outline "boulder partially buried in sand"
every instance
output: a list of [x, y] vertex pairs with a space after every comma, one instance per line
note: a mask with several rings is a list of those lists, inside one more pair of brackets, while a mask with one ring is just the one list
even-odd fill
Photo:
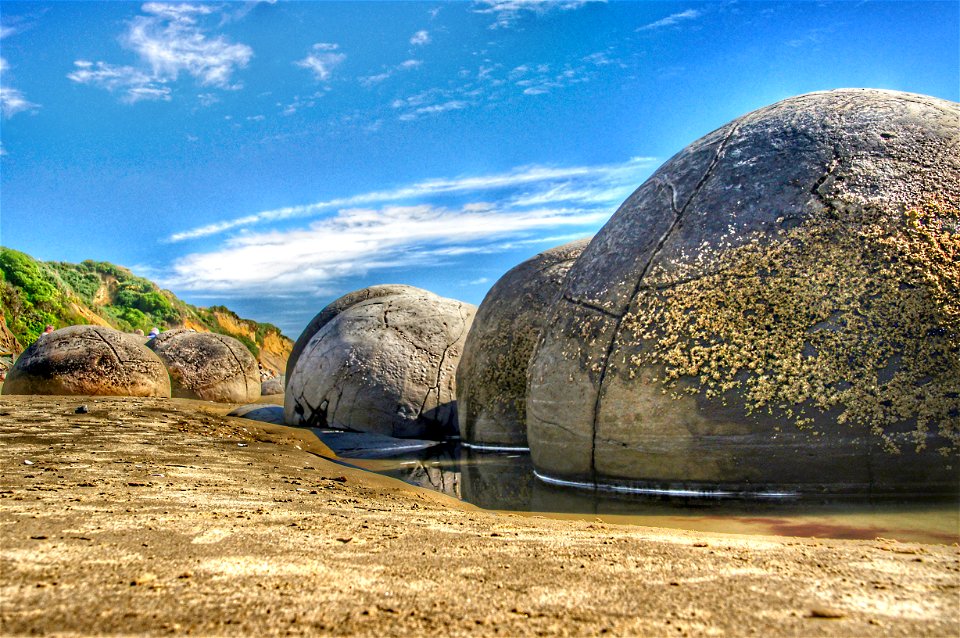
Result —
[[466, 340], [457, 375], [457, 400], [461, 439], [474, 446], [523, 448], [527, 446], [525, 407], [528, 365], [536, 343], [560, 292], [566, 272], [590, 241], [585, 239], [545, 251], [511, 269], [494, 284], [477, 310], [477, 314]]
[[409, 286], [389, 285], [373, 287], [349, 294], [333, 302], [318, 315], [295, 346], [285, 393], [285, 419], [288, 424], [315, 427], [330, 427], [402, 437], [443, 436], [457, 432], [455, 373], [466, 335], [476, 310], [474, 306]]
[[2, 389], [4, 395], [38, 394], [43, 395], [94, 395], [150, 397], [171, 397], [170, 379], [162, 361], [141, 343], [139, 338], [107, 327], [82, 325], [64, 328], [42, 336], [22, 353], [9, 372]]
[[918, 95], [872, 90], [842, 90], [798, 96], [751, 113], [692, 143], [663, 166], [622, 205], [572, 267], [532, 363], [527, 410], [529, 439], [534, 462], [541, 476], [583, 484], [616, 483], [641, 487], [748, 491], [956, 492], [960, 475], [960, 246], [957, 239], [960, 201], [960, 107], [955, 103]]
[[147, 343], [165, 364], [170, 374], [173, 397], [229, 403], [242, 403], [254, 401], [260, 398], [261, 381], [256, 360], [246, 347], [236, 339], [224, 335], [197, 332], [190, 330], [178, 329], [161, 333]]

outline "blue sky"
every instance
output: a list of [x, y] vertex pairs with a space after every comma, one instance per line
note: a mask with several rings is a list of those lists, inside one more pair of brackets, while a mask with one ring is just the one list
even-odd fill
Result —
[[476, 304], [507, 269], [545, 248], [593, 234], [654, 169], [693, 140], [744, 113], [794, 94], [841, 87], [888, 88], [960, 100], [960, 4], [956, 2], [611, 2], [494, 0], [481, 2], [224, 2], [218, 3], [4, 2], [0, 6], [0, 177], [0, 243], [49, 261], [106, 260], [126, 266], [200, 305], [226, 304], [244, 316], [275, 323], [293, 338], [322, 306], [347, 291], [378, 283], [407, 283]]

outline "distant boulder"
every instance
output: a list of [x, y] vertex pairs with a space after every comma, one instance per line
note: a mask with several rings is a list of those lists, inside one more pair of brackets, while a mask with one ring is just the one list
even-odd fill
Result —
[[409, 286], [388, 285], [373, 287], [345, 295], [320, 312], [294, 346], [285, 394], [285, 421], [291, 425], [344, 429], [402, 437], [444, 436], [457, 432], [455, 372], [476, 308], [470, 304], [440, 297], [430, 292]]
[[255, 401], [261, 397], [261, 384], [257, 361], [243, 344], [231, 337], [212, 333], [204, 333], [181, 329], [176, 329], [161, 333], [147, 342], [147, 346], [157, 354], [166, 366], [170, 374], [173, 397], [228, 403], [243, 403]]
[[490, 290], [479, 307], [466, 341], [457, 374], [457, 400], [461, 440], [477, 446], [502, 447], [527, 447], [525, 404], [529, 359], [552, 310], [552, 304], [560, 293], [565, 276], [575, 260], [589, 243], [588, 238], [545, 251], [523, 262], [503, 275]]
[[170, 379], [162, 361], [141, 343], [140, 339], [107, 327], [80, 325], [63, 328], [42, 336], [20, 355], [9, 372], [2, 389], [4, 395], [38, 394], [43, 395], [89, 395], [155, 397], [171, 397]]
[[273, 377], [262, 380], [261, 384], [261, 396], [266, 396], [283, 394], [284, 390], [283, 380], [279, 377]]

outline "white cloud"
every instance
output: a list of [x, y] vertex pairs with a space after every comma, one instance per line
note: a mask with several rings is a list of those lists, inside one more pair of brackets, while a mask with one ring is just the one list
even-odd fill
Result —
[[21, 91], [9, 86], [3, 80], [2, 75], [8, 73], [10, 69], [10, 65], [4, 58], [0, 58], [0, 97], [0, 112], [4, 117], [9, 118], [20, 112], [29, 111], [34, 111], [41, 106], [29, 101]]
[[139, 54], [142, 60], [149, 64], [155, 77], [168, 81], [176, 80], [180, 73], [184, 72], [195, 78], [201, 85], [230, 88], [230, 79], [235, 69], [245, 67], [254, 53], [246, 44], [231, 43], [222, 36], [211, 38], [197, 25], [196, 16], [204, 16], [213, 13], [214, 7], [207, 5], [148, 3], [143, 5], [142, 10], [149, 15], [135, 17], [123, 42]]
[[296, 61], [295, 65], [312, 71], [317, 81], [324, 82], [328, 81], [332, 75], [333, 70], [343, 62], [347, 56], [342, 53], [334, 52], [340, 49], [338, 45], [330, 43], [318, 43], [313, 45], [313, 52], [307, 55], [304, 59]]
[[607, 0], [480, 0], [475, 3], [474, 13], [489, 14], [495, 16], [495, 22], [490, 25], [491, 29], [512, 27], [523, 15], [531, 14], [540, 16], [554, 10], [565, 11], [578, 9], [591, 2], [603, 2]]
[[663, 27], [672, 26], [680, 22], [695, 19], [701, 16], [703, 12], [693, 9], [687, 10], [673, 14], [657, 21], [653, 22], [638, 28], [637, 31], [658, 29]]
[[422, 65], [422, 60], [412, 59], [408, 59], [395, 66], [380, 73], [359, 78], [359, 81], [363, 86], [368, 87], [381, 83], [391, 78], [397, 72], [409, 71], [418, 68]]
[[403, 114], [398, 118], [402, 121], [412, 121], [421, 116], [428, 115], [434, 115], [450, 111], [466, 109], [469, 105], [467, 102], [460, 100], [452, 100], [447, 102], [417, 108], [414, 110]]
[[0, 106], [3, 116], [8, 118], [18, 113], [25, 111], [36, 110], [40, 106], [27, 100], [22, 92], [16, 89], [5, 86], [0, 86]]
[[170, 88], [150, 74], [130, 66], [116, 66], [100, 61], [95, 63], [85, 60], [78, 60], [74, 62], [75, 70], [66, 76], [74, 82], [96, 86], [112, 92], [123, 92], [121, 100], [130, 104], [145, 100], [162, 100], [169, 101], [171, 92]]
[[[501, 206], [509, 209], [534, 206], [548, 206], [559, 203], [609, 207], [618, 205], [639, 183], [656, 159], [648, 157], [636, 157], [620, 164], [562, 167], [538, 166], [519, 167], [507, 172], [476, 176], [431, 179], [388, 190], [370, 192], [303, 205], [271, 209], [178, 232], [168, 237], [166, 241], [175, 242], [206, 237], [249, 226], [300, 218], [313, 217], [334, 210], [381, 204], [398, 204], [408, 202], [422, 202], [438, 196], [484, 192], [501, 193]], [[484, 205], [475, 202], [464, 205], [479, 211]]]
[[430, 43], [431, 39], [428, 31], [424, 30], [419, 30], [412, 36], [409, 41], [411, 45], [417, 46], [421, 46]]
[[170, 100], [172, 92], [167, 85], [175, 81], [183, 74], [191, 76], [199, 85], [223, 89], [236, 89], [240, 86], [232, 82], [232, 76], [237, 69], [245, 67], [253, 55], [252, 49], [244, 44], [230, 42], [223, 36], [211, 36], [200, 23], [202, 19], [215, 14], [219, 8], [213, 5], [175, 4], [148, 2], [141, 6], [143, 14], [134, 18], [121, 39], [123, 46], [137, 54], [141, 63], [140, 67], [82, 60], [75, 62], [75, 70], [66, 77], [76, 82], [100, 87], [110, 91], [122, 93], [121, 100], [130, 103], [146, 100]]
[[8, 118], [24, 111], [34, 111], [41, 107], [39, 104], [35, 104], [26, 98], [23, 92], [10, 86], [3, 80], [2, 76], [10, 71], [10, 64], [4, 58], [0, 58], [0, 112], [3, 116]]
[[451, 256], [505, 250], [494, 242], [549, 228], [581, 227], [600, 224], [610, 215], [610, 210], [570, 208], [519, 210], [479, 209], [467, 207], [456, 209], [426, 205], [342, 209], [333, 217], [316, 221], [304, 229], [240, 235], [229, 240], [223, 248], [211, 252], [191, 254], [175, 263], [170, 277], [164, 279], [164, 285], [186, 290], [225, 291], [250, 293], [304, 291], [350, 276], [377, 270], [396, 269], [442, 262]]

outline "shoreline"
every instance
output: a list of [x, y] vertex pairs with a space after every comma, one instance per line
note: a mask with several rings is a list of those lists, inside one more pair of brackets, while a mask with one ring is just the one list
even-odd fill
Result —
[[[311, 432], [223, 416], [234, 406], [177, 400], [88, 397], [0, 397], [0, 436], [3, 442], [0, 526], [2, 530], [0, 631], [7, 635], [197, 634], [202, 635], [676, 635], [957, 635], [960, 631], [960, 547], [951, 545], [739, 535], [657, 528], [483, 510], [447, 496], [322, 458], [333, 454]], [[89, 407], [87, 415], [73, 412], [82, 403]]]

